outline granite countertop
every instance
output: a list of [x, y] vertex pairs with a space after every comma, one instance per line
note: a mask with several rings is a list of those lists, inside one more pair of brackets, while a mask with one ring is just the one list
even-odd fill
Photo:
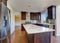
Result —
[[55, 30], [48, 28], [35, 25], [31, 24], [27, 24], [23, 25], [23, 26], [28, 34], [33, 34], [46, 32], [50, 32], [55, 31]]

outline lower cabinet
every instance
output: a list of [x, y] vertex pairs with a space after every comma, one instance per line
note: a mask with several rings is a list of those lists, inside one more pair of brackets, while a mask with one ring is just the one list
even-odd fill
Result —
[[21, 24], [21, 31], [25, 31], [24, 26], [23, 28], [23, 24]]
[[46, 32], [46, 33], [34, 34], [33, 34], [28, 35], [27, 39], [28, 37], [28, 43], [51, 43], [51, 33], [50, 32]]
[[28, 43], [34, 43], [34, 38], [35, 38], [33, 34], [27, 36], [28, 40]]

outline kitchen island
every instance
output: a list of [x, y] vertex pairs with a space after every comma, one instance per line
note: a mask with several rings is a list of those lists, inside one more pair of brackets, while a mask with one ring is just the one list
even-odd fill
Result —
[[55, 32], [55, 30], [48, 28], [44, 27], [31, 24], [26, 24], [22, 26], [24, 27], [27, 34], [27, 37], [28, 43], [51, 43], [51, 37], [54, 30]]

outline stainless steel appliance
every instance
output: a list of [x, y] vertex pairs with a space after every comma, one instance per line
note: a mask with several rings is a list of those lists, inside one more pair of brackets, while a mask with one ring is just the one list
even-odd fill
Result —
[[8, 35], [10, 32], [10, 10], [2, 3], [0, 3], [0, 10], [1, 8], [0, 14], [1, 12], [0, 17], [0, 26], [1, 24], [0, 29], [0, 43], [2, 43], [2, 40], [7, 39], [7, 43], [9, 43], [9, 40]]

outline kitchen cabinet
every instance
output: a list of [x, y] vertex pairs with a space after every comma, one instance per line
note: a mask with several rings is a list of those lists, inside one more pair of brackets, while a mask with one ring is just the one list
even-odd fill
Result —
[[0, 0], [1, 3], [3, 1], [1, 0]]
[[52, 37], [51, 32], [47, 32], [45, 33], [44, 31], [43, 33], [39, 33], [33, 34], [27, 34], [28, 43], [51, 43], [51, 35]]
[[0, 2], [3, 2], [7, 7], [7, 1], [9, 0], [0, 0]]
[[30, 15], [30, 19], [33, 20], [41, 20], [41, 19], [40, 16], [41, 18], [41, 13], [39, 12], [31, 12]]
[[21, 12], [21, 20], [26, 20], [26, 12]]
[[56, 6], [53, 5], [53, 6], [48, 7], [48, 19], [55, 19], [56, 17]]
[[25, 31], [24, 26], [23, 28], [23, 24], [21, 24], [21, 31]]
[[3, 2], [7, 7], [7, 1], [9, 0], [3, 0]]
[[55, 29], [54, 33], [53, 31], [53, 36], [56, 36], [56, 30], [55, 25], [53, 25], [53, 29]]
[[2, 2], [7, 6], [7, 1]]

